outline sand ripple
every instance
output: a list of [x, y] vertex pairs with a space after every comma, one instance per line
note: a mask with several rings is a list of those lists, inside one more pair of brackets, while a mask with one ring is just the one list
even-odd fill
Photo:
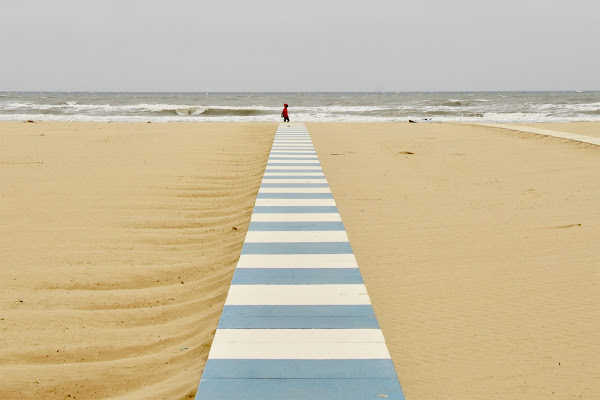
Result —
[[24, 158], [30, 152], [47, 161], [39, 167], [30, 165], [0, 166], [1, 181], [9, 183], [2, 194], [9, 206], [2, 211], [0, 248], [7, 258], [0, 266], [0, 368], [1, 372], [0, 399], [59, 399], [68, 398], [175, 399], [194, 395], [246, 231], [276, 126], [270, 125], [211, 125], [73, 124], [39, 124], [30, 137], [19, 136], [20, 125], [7, 137], [12, 152]]

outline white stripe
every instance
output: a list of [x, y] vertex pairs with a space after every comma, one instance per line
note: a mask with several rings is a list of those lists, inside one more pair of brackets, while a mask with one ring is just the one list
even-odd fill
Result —
[[333, 285], [231, 285], [228, 294], [225, 304], [228, 305], [370, 305], [370, 299], [364, 284], [337, 284]]
[[274, 157], [289, 158], [291, 157], [296, 158], [310, 159], [317, 160], [318, 160], [318, 157], [315, 155], [306, 155], [302, 154], [296, 155], [284, 155], [270, 154], [272, 155], [268, 158], [271, 159]]
[[257, 199], [255, 205], [258, 206], [335, 206], [335, 201], [332, 199]]
[[274, 183], [295, 184], [300, 184], [321, 183], [327, 183], [327, 179], [266, 179], [268, 180], [263, 180], [262, 183]]
[[286, 151], [284, 152], [293, 151], [314, 151], [314, 149], [312, 146], [308, 147], [294, 147], [290, 146], [288, 147], [276, 147], [272, 148], [272, 150], [279, 151]]
[[345, 231], [248, 231], [245, 240], [246, 243], [252, 243], [293, 242], [348, 242], [348, 238]]
[[236, 268], [358, 268], [354, 254], [301, 254], [285, 255], [275, 254], [271, 255], [255, 254], [241, 254]]
[[271, 151], [270, 154], [272, 156], [296, 156], [296, 155], [300, 156], [304, 156], [317, 157], [317, 156], [316, 152], [308, 150], [298, 150], [280, 151], [276, 150], [278, 151]]
[[282, 170], [294, 169], [298, 169], [302, 170], [306, 169], [317, 170], [321, 170], [321, 166], [267, 166], [265, 170], [265, 172]]
[[314, 148], [312, 144], [300, 144], [286, 143], [288, 144], [280, 143], [276, 143], [274, 144], [273, 144], [272, 148], [295, 148], [304, 149], [308, 148], [312, 149]]
[[272, 146], [289, 145], [308, 145], [313, 146], [311, 141], [293, 141], [289, 140], [291, 141], [275, 141]]
[[[259, 194], [262, 193], [331, 193], [330, 187], [310, 188], [303, 188], [260, 188], [258, 192]], [[274, 173], [270, 175], [275, 175]]]
[[271, 154], [276, 153], [288, 152], [297, 153], [305, 153], [316, 154], [316, 152], [315, 150], [307, 149], [302, 149], [298, 150], [273, 150], [272, 149]]
[[324, 222], [341, 221], [340, 213], [253, 213], [251, 216], [251, 221], [258, 222]]
[[220, 345], [213, 345], [210, 350], [209, 359], [391, 359], [385, 343], [309, 343], [305, 344], [297, 343], [293, 344], [285, 343], [223, 343]]
[[303, 157], [303, 158], [291, 156], [281, 156], [276, 158], [274, 157], [269, 157], [268, 159], [268, 163], [318, 163], [320, 162], [318, 158], [316, 157]]
[[272, 150], [279, 151], [291, 151], [295, 150], [300, 151], [314, 151], [314, 147], [310, 146], [305, 147], [291, 146], [280, 146], [276, 147], [273, 147]]
[[311, 173], [304, 172], [294, 173], [282, 172], [274, 173], [276, 172], [267, 173], [265, 172], [264, 176], [323, 176], [324, 178], [324, 174], [321, 172], [309, 172]]
[[213, 347], [215, 344], [242, 343], [382, 343], [385, 341], [381, 329], [218, 329], [215, 334], [213, 341]]
[[308, 164], [319, 163], [318, 159], [314, 160], [307, 160], [305, 159], [299, 160], [298, 160], [276, 159], [278, 160], [268, 160], [268, 161], [267, 165], [274, 163], [283, 163], [287, 164], [288, 163], [292, 164], [296, 163], [300, 163], [304, 164], [304, 163]]

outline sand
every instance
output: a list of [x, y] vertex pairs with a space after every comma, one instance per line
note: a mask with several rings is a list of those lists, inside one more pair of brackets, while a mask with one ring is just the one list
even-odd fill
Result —
[[[450, 124], [309, 124], [309, 129], [343, 219], [407, 399], [502, 399], [600, 398], [600, 305], [600, 252], [600, 147], [502, 129]], [[110, 124], [106, 123], [0, 123], [0, 399], [182, 399], [194, 396], [242, 243], [277, 124]], [[591, 135], [570, 124], [546, 128]], [[584, 128], [598, 133], [599, 123]]]
[[113, 124], [45, 123], [0, 123], [0, 399], [180, 399], [194, 396], [243, 241], [277, 124]]
[[553, 130], [557, 131], [590, 136], [596, 138], [600, 137], [600, 123], [596, 122], [574, 122], [570, 123], [546, 123], [524, 124], [517, 124], [520, 126], [526, 126], [535, 128]]
[[344, 124], [307, 124], [349, 236], [407, 399], [535, 399], [600, 398], [600, 268], [600, 147], [554, 138], [499, 129], [447, 124], [375, 124], [367, 126]]

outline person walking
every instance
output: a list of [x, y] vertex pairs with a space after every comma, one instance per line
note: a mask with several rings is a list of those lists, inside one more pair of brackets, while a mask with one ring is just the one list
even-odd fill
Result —
[[281, 115], [284, 119], [284, 122], [289, 122], [288, 108], [288, 104], [284, 104], [284, 108]]

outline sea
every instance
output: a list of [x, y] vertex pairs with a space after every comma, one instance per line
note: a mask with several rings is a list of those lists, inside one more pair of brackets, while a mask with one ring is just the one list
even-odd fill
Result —
[[33, 120], [38, 121], [155, 122], [279, 122], [284, 102], [288, 104], [291, 122], [405, 122], [410, 120], [418, 122], [471, 122], [475, 123], [600, 121], [600, 91], [562, 91], [558, 92], [406, 92], [314, 93], [196, 93], [56, 92], [0, 92], [0, 120], [9, 121]]

